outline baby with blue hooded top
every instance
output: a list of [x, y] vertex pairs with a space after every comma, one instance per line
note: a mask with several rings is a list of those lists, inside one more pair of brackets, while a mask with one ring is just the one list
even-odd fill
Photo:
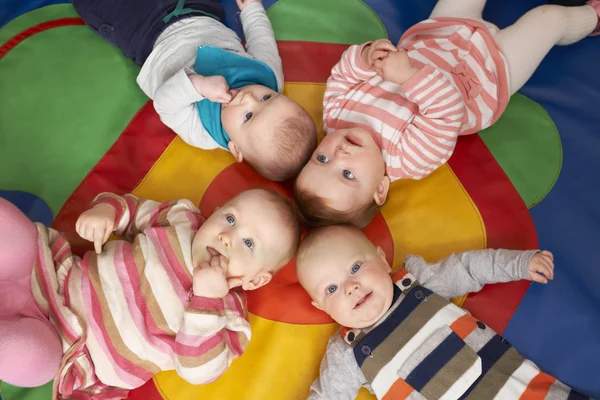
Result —
[[240, 10], [239, 16], [246, 40], [245, 47], [235, 32], [224, 25], [224, 12], [220, 0], [165, 0], [148, 2], [144, 0], [72, 0], [75, 9], [90, 28], [118, 47], [137, 64], [142, 66], [136, 81], [146, 95], [154, 100], [154, 106], [162, 121], [190, 145], [204, 149], [221, 148], [230, 151], [238, 162], [246, 161], [262, 176], [275, 181], [282, 181], [295, 177], [316, 148], [317, 138], [316, 127], [311, 117], [299, 104], [282, 94], [284, 80], [281, 61], [272, 27], [260, 0], [236, 0]]

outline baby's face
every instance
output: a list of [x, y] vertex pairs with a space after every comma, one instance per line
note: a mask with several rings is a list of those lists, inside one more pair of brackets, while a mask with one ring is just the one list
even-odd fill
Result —
[[244, 155], [264, 152], [265, 147], [269, 145], [278, 125], [285, 120], [296, 115], [299, 111], [300, 106], [289, 98], [264, 86], [258, 85], [251, 85], [231, 90], [233, 97], [229, 103], [222, 104], [221, 115], [222, 125], [232, 140], [240, 149]]
[[341, 325], [352, 328], [364, 328], [373, 325], [385, 314], [391, 305], [393, 297], [393, 284], [390, 275], [391, 270], [382, 251], [376, 248], [358, 231], [351, 230], [346, 227], [334, 227], [327, 236], [315, 242], [314, 246], [304, 255], [298, 258], [298, 278], [313, 300], [313, 305], [324, 311]]
[[244, 282], [243, 286], [261, 272], [267, 272], [279, 267], [286, 256], [293, 242], [293, 235], [287, 227], [281, 222], [279, 213], [272, 207], [268, 207], [268, 195], [259, 190], [249, 190], [240, 194], [215, 211], [201, 227], [194, 237], [192, 245], [192, 260], [194, 268], [198, 267], [201, 262], [205, 261], [209, 262], [212, 256], [221, 254], [228, 259], [227, 278], [241, 278]]
[[326, 200], [329, 206], [339, 211], [346, 212], [371, 203], [379, 185], [385, 176], [385, 166], [381, 152], [371, 135], [365, 130], [358, 128], [337, 130], [329, 134], [321, 141], [307, 165], [302, 170], [297, 179], [297, 186], [302, 190], [307, 190]]

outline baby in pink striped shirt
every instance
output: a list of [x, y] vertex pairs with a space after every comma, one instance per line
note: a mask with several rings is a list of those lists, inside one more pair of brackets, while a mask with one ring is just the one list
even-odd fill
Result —
[[351, 46], [333, 68], [325, 90], [323, 114], [325, 137], [299, 175], [295, 186], [298, 203], [309, 224], [318, 226], [336, 223], [350, 223], [362, 227], [368, 224], [386, 200], [391, 182], [401, 179], [423, 179], [447, 162], [454, 150], [458, 136], [476, 133], [492, 125], [504, 111], [511, 95], [521, 88], [553, 46], [570, 44], [599, 33], [598, 20], [600, 0], [581, 1], [579, 6], [544, 5], [529, 11], [514, 24], [502, 30], [481, 18], [485, 0], [439, 0], [429, 19], [414, 26], [405, 32], [396, 47], [387, 39]]
[[[11, 204], [0, 198], [0, 373], [0, 380], [19, 386], [38, 386], [54, 379], [54, 399], [127, 399], [128, 391], [142, 385], [160, 371], [175, 370], [183, 379], [195, 385], [216, 380], [246, 348], [251, 336], [245, 291], [257, 289], [270, 282], [274, 273], [286, 264], [295, 254], [300, 239], [300, 228], [291, 202], [267, 190], [255, 189], [243, 192], [226, 203], [205, 220], [195, 205], [189, 199], [162, 203], [140, 199], [132, 195], [100, 194], [78, 220], [75, 228], [80, 236], [94, 243], [95, 251], [89, 251], [81, 258], [73, 254], [65, 235], [40, 224], [33, 224]], [[127, 240], [106, 241], [113, 232]]]

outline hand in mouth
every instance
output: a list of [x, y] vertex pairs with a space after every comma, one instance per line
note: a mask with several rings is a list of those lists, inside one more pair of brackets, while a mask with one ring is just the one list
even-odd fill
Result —
[[229, 92], [231, 96], [231, 100], [232, 102], [240, 91], [239, 87], [238, 89], [230, 89]]
[[372, 292], [370, 292], [366, 294], [366, 295], [359, 299], [359, 300], [356, 304], [354, 308], [354, 309], [358, 309], [359, 308], [368, 300], [369, 300], [372, 294]]
[[211, 259], [216, 256], [224, 256], [228, 261], [228, 257], [223, 254], [213, 247], [209, 246], [206, 246], [206, 254], [208, 255], [208, 259], [207, 262], [210, 262]]

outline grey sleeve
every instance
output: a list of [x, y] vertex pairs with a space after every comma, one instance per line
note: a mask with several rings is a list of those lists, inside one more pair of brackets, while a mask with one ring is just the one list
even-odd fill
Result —
[[185, 68], [182, 68], [157, 89], [154, 98], [154, 107], [163, 123], [170, 128], [187, 143], [192, 146], [208, 150], [220, 147], [217, 143], [204, 128], [197, 111], [196, 102], [201, 100], [205, 97], [199, 94], [186, 74], [194, 72]]
[[284, 79], [281, 59], [279, 55], [278, 49], [271, 23], [262, 4], [263, 3], [252, 3], [245, 7], [241, 13], [240, 16], [246, 42], [245, 46], [248, 53], [254, 58], [267, 64], [273, 71], [276, 77], [279, 92], [283, 92], [284, 83]]
[[514, 281], [514, 280], [529, 279], [528, 267], [531, 259], [539, 250], [520, 251], [516, 250], [502, 250], [486, 249], [454, 254], [436, 263], [429, 264], [421, 257], [409, 255], [405, 260], [405, 267], [423, 286], [448, 299], [460, 296], [470, 292], [478, 292], [485, 284]]
[[326, 352], [323, 358], [320, 369], [320, 375], [310, 387], [309, 400], [354, 400], [362, 386], [366, 386], [371, 389], [356, 362], [353, 353], [352, 348], [343, 341], [339, 334], [335, 334], [329, 341]]

